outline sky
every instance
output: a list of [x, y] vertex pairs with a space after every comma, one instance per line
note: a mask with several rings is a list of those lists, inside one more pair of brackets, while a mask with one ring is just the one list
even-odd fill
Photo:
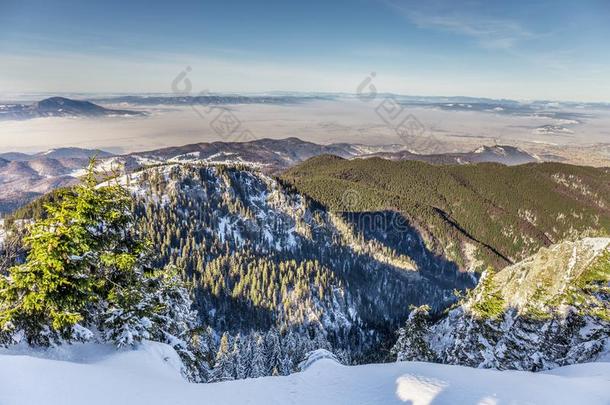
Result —
[[411, 95], [448, 96], [460, 95], [497, 98], [590, 101], [610, 101], [610, 0], [461, 1], [335, 0], [283, 1], [152, 1], [130, 0], [81, 1], [75, 0], [0, 0], [0, 95], [31, 92], [66, 93], [76, 92], [111, 93], [171, 92], [173, 80], [185, 71], [193, 91], [236, 92], [297, 91], [354, 93], [360, 84], [373, 73], [377, 91]]

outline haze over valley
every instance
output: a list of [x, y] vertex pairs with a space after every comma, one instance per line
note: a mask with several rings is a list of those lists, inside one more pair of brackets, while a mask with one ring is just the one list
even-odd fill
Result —
[[606, 0], [399, 0], [219, 1], [203, 0], [156, 1], [0, 0], [0, 405], [302, 404], [307, 405], [609, 405], [610, 397], [610, 3]]
[[[374, 102], [362, 101], [355, 96], [339, 95], [295, 95], [257, 98], [246, 104], [238, 97], [230, 94], [223, 103], [188, 101], [181, 104], [168, 104], [179, 97], [171, 94], [162, 99], [166, 104], [149, 104], [132, 97], [129, 102], [112, 102], [115, 98], [98, 100], [100, 96], [92, 95], [87, 98], [110, 109], [128, 110], [147, 113], [141, 116], [109, 116], [104, 118], [63, 116], [16, 119], [5, 117], [0, 126], [0, 152], [38, 152], [61, 147], [99, 148], [116, 153], [128, 153], [201, 142], [230, 141], [294, 137], [320, 144], [353, 143], [372, 145], [403, 144], [407, 149], [419, 153], [467, 152], [484, 145], [490, 146], [500, 144], [517, 146], [539, 155], [579, 164], [607, 165], [610, 158], [610, 106], [603, 104], [538, 102], [532, 103], [469, 99], [410, 98], [397, 96], [378, 96]], [[403, 114], [415, 116], [423, 129], [411, 139], [402, 137], [379, 115], [379, 105], [388, 97], [397, 101], [404, 109]], [[239, 122], [239, 128], [231, 133], [219, 131], [211, 124], [224, 111], [229, 111]]]

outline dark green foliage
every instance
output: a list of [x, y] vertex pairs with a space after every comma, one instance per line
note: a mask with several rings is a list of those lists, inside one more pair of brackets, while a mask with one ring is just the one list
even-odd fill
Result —
[[126, 236], [131, 220], [128, 211], [131, 199], [124, 189], [113, 185], [97, 188], [92, 168], [89, 175], [83, 184], [76, 187], [73, 193], [64, 193], [58, 201], [45, 205], [47, 217], [34, 223], [24, 241], [29, 250], [26, 263], [10, 269], [8, 276], [0, 279], [0, 329], [22, 331], [29, 343], [45, 345], [60, 339], [71, 340], [76, 338], [74, 328], [77, 324], [87, 325], [95, 321], [91, 316], [92, 308], [100, 303], [100, 299], [117, 293], [116, 288], [130, 283], [136, 265], [145, 247], [142, 242]]
[[475, 289], [470, 292], [470, 294], [473, 298], [473, 302], [471, 309], [474, 315], [480, 318], [487, 319], [495, 319], [501, 316], [505, 309], [505, 303], [500, 290], [500, 286], [497, 285], [494, 280], [495, 270], [490, 267], [484, 273]]
[[569, 285], [567, 290], [561, 298], [562, 301], [577, 308], [582, 315], [586, 315], [598, 318], [610, 323], [610, 252], [606, 251], [593, 263], [587, 268], [588, 269]]
[[130, 210], [132, 200], [128, 192], [116, 182], [98, 187], [92, 161], [87, 177], [82, 184], [44, 205], [44, 214], [30, 226], [24, 241], [28, 251], [25, 263], [9, 268], [6, 275], [0, 275], [0, 343], [10, 344], [23, 337], [29, 344], [44, 346], [77, 340], [89, 340], [97, 330], [103, 338], [120, 346], [132, 344], [144, 338], [170, 343], [185, 357], [193, 356], [189, 349], [190, 331], [196, 326], [196, 319], [190, 308], [191, 302], [183, 283], [173, 268], [155, 272], [148, 266], [150, 247], [134, 230], [134, 219]]
[[[454, 246], [452, 259], [462, 266], [467, 255], [456, 248], [466, 241], [478, 247], [478, 258], [484, 262], [481, 271], [488, 265], [500, 268], [537, 252], [539, 248], [566, 238], [576, 238], [583, 235], [610, 235], [610, 184], [608, 170], [553, 163], [533, 164], [509, 167], [497, 164], [455, 165], [438, 166], [416, 161], [390, 161], [377, 158], [346, 160], [330, 156], [321, 156], [310, 160], [285, 172], [282, 178], [306, 194], [337, 211], [368, 211], [399, 210], [416, 226], [439, 253], [451, 255], [451, 251], [442, 251], [448, 246]], [[343, 197], [347, 191], [358, 196], [347, 200]]]

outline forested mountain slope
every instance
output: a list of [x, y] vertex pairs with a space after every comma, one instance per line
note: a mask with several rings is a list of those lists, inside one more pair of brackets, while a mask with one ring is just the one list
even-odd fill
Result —
[[[427, 251], [416, 231], [406, 226], [384, 229], [384, 238], [356, 232], [348, 217], [330, 212], [267, 175], [242, 167], [176, 165], [148, 169], [122, 178], [136, 199], [134, 207], [143, 231], [151, 240], [159, 255], [159, 265], [175, 264], [184, 269], [185, 276], [193, 282], [196, 306], [203, 323], [219, 333], [226, 331], [233, 336], [272, 329], [296, 334], [298, 340], [315, 340], [355, 358], [367, 355], [373, 348], [378, 349], [384, 339], [391, 338], [393, 329], [405, 319], [410, 304], [428, 304], [439, 311], [454, 300], [453, 290], [473, 287], [474, 281], [470, 275], [459, 272], [457, 266]], [[394, 219], [387, 214], [394, 223], [402, 223], [400, 218]]]
[[412, 161], [395, 162], [377, 158], [348, 160], [332, 156], [321, 156], [307, 161], [285, 172], [281, 177], [295, 186], [298, 191], [306, 194], [334, 210], [354, 212], [397, 210], [403, 214], [411, 225], [419, 230], [430, 249], [456, 263], [463, 269], [484, 270], [488, 264], [499, 269], [537, 252], [540, 247], [547, 246], [565, 239], [573, 239], [583, 236], [610, 235], [610, 170], [606, 168], [581, 167], [556, 163], [531, 164], [509, 167], [497, 164], [457, 165], [441, 166]]
[[[500, 269], [528, 252], [557, 239], [577, 237], [583, 234], [602, 234], [608, 232], [608, 171], [563, 165], [529, 165], [510, 168], [498, 165], [454, 166], [434, 166], [417, 162], [390, 162], [377, 159], [349, 161], [327, 156], [301, 165], [278, 179], [246, 166], [182, 163], [153, 166], [118, 178], [134, 197], [133, 208], [142, 234], [152, 242], [157, 257], [155, 267], [177, 264], [191, 283], [195, 306], [204, 327], [199, 333], [201, 352], [206, 353], [209, 375], [204, 379], [214, 381], [293, 372], [306, 352], [322, 347], [334, 351], [343, 362], [362, 362], [387, 359], [394, 332], [406, 319], [412, 306], [429, 305], [436, 316], [455, 301], [453, 291], [473, 288], [477, 277], [465, 270], [481, 270], [494, 263]], [[41, 199], [18, 212], [20, 219], [44, 215]], [[61, 198], [65, 190], [48, 195], [48, 199]], [[549, 266], [555, 266], [562, 271], [557, 262], [549, 259]], [[454, 361], [436, 354], [438, 361]], [[438, 333], [450, 335], [451, 327]]]

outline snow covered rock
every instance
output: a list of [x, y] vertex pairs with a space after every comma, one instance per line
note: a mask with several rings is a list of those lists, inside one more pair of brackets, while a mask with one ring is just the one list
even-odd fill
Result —
[[338, 364], [340, 363], [336, 356], [331, 352], [327, 350], [323, 349], [317, 349], [306, 354], [304, 360], [300, 363], [298, 367], [300, 371], [304, 371], [308, 369], [311, 365], [320, 360], [325, 359], [332, 361]]
[[419, 334], [423, 335], [424, 344], [409, 344], [408, 339], [399, 339], [395, 349], [398, 358], [419, 359], [423, 355], [419, 347], [430, 348], [436, 360], [443, 363], [464, 365], [472, 367], [540, 371], [566, 365], [597, 360], [608, 349], [610, 340], [610, 238], [587, 238], [576, 242], [566, 242], [542, 249], [538, 254], [494, 274], [485, 274], [478, 287], [470, 293], [459, 306], [433, 325], [421, 324]]

